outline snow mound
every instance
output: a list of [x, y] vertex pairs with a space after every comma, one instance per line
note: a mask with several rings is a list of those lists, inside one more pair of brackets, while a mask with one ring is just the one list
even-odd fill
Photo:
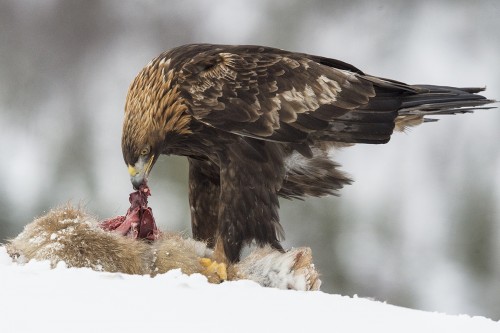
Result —
[[483, 332], [500, 332], [500, 323], [482, 317], [454, 316], [402, 308], [370, 300], [315, 292], [291, 291], [260, 287], [257, 283], [248, 280], [225, 282], [218, 285], [208, 283], [205, 277], [199, 274], [188, 276], [177, 270], [158, 275], [153, 278], [148, 275], [131, 275], [120, 273], [97, 272], [87, 268], [68, 268], [60, 262], [54, 269], [50, 269], [50, 263], [33, 261], [23, 265], [12, 262], [4, 247], [0, 247], [0, 332], [6, 332], [134, 332], [146, 332], [150, 330], [172, 331], [238, 332], [275, 331], [282, 332], [317, 331], [340, 332]]

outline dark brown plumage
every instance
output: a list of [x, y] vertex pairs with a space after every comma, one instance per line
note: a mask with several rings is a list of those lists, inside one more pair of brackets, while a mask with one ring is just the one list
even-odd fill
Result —
[[153, 59], [137, 76], [130, 87], [126, 103], [122, 142], [123, 154], [135, 188], [142, 184], [160, 154], [174, 154], [189, 157], [189, 183], [193, 236], [214, 246], [221, 257], [232, 262], [238, 261], [242, 246], [252, 240], [281, 249], [279, 240], [282, 234], [278, 213], [278, 197], [295, 198], [333, 194], [351, 181], [327, 155], [331, 148], [357, 143], [379, 144], [388, 142], [394, 130], [399, 130], [422, 123], [426, 115], [465, 113], [494, 101], [477, 94], [481, 88], [460, 88], [424, 85], [410, 85], [365, 74], [351, 65], [333, 59], [258, 46], [236, 46], [197, 44], [177, 47]]

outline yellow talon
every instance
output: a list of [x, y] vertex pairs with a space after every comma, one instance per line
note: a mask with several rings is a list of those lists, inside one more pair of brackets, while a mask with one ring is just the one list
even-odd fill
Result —
[[225, 263], [219, 263], [216, 261], [214, 261], [209, 258], [201, 258], [200, 260], [200, 264], [206, 268], [204, 272], [203, 273], [208, 276], [210, 275], [217, 274], [221, 281], [227, 280], [227, 267]]
[[202, 258], [201, 257], [200, 262], [204, 267], [207, 267], [211, 265], [212, 264], [212, 260], [208, 258]]
[[227, 267], [225, 263], [221, 263], [217, 265], [217, 273], [219, 276], [223, 281], [227, 280]]

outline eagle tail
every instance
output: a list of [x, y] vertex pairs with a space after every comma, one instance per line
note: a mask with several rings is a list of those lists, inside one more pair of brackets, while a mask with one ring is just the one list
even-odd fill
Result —
[[460, 88], [443, 86], [423, 85], [415, 85], [416, 94], [412, 94], [404, 97], [401, 107], [397, 115], [420, 115], [424, 116], [429, 115], [437, 115], [465, 113], [480, 109], [490, 109], [494, 107], [485, 107], [486, 104], [494, 103], [495, 101], [486, 98], [478, 93], [485, 90], [485, 88], [474, 87]]
[[401, 83], [373, 77], [369, 77], [370, 82], [375, 83], [375, 94], [366, 105], [334, 119], [329, 125], [327, 129], [311, 135], [312, 141], [331, 141], [351, 143], [381, 144], [389, 141], [393, 131], [404, 131], [406, 128], [437, 120], [426, 116], [468, 113], [478, 110], [495, 108], [485, 105], [497, 102], [478, 94], [485, 88], [460, 88], [443, 86], [423, 85], [405, 85]]
[[327, 129], [310, 134], [312, 152], [312, 156], [307, 156], [297, 150], [286, 159], [285, 166], [287, 171], [285, 180], [279, 194], [286, 198], [302, 198], [306, 196], [313, 196], [336, 195], [338, 190], [353, 181], [345, 174], [338, 170], [339, 166], [331, 160], [328, 151], [337, 145], [359, 143], [378, 144], [388, 142], [394, 131], [403, 131], [410, 127], [438, 120], [426, 116], [468, 113], [477, 110], [494, 108], [486, 105], [496, 102], [478, 94], [485, 88], [460, 88], [443, 86], [421, 85], [406, 85], [393, 81], [387, 81], [376, 78], [375, 95], [366, 105], [336, 118], [328, 124]]
[[490, 106], [484, 106], [497, 101], [489, 99], [478, 94], [486, 88], [474, 87], [469, 87], [461, 88], [444, 86], [424, 85], [415, 85], [411, 86], [415, 91], [415, 93], [404, 96], [401, 107], [398, 112], [398, 116], [395, 122], [395, 131], [403, 131], [409, 127], [415, 126], [425, 122], [433, 122], [439, 120], [435, 118], [428, 118], [425, 116], [440, 115], [450, 115], [468, 113], [478, 110], [495, 108]]

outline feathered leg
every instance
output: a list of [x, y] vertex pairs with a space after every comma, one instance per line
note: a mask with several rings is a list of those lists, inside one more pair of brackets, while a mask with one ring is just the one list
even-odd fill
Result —
[[209, 247], [215, 247], [215, 235], [217, 230], [218, 220], [219, 194], [220, 196], [219, 178], [217, 172], [212, 171], [213, 167], [207, 162], [189, 158], [189, 197], [191, 212], [191, 219], [193, 238], [207, 243]]
[[254, 240], [260, 245], [268, 244], [277, 249], [282, 250], [279, 239], [282, 235], [282, 230], [279, 220], [278, 210], [279, 206], [278, 193], [281, 186], [284, 173], [282, 149], [278, 144], [253, 140], [248, 138], [240, 138], [237, 142], [228, 146], [220, 155], [220, 180], [219, 221], [215, 251], [215, 259], [231, 263], [239, 261], [242, 247]]

